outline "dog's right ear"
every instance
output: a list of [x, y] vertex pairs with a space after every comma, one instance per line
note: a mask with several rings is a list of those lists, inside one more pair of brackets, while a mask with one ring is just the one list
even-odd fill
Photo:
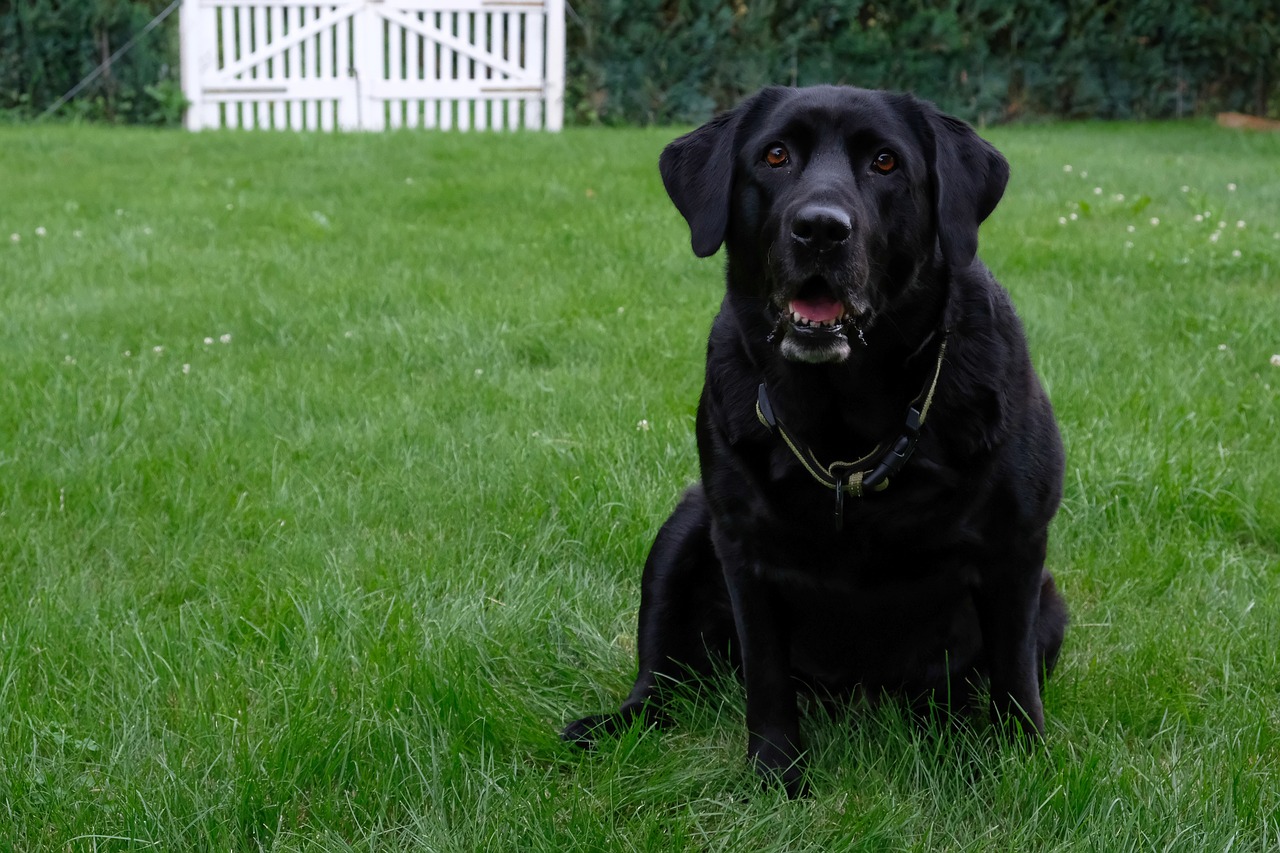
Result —
[[770, 87], [752, 96], [734, 108], [718, 115], [702, 126], [668, 144], [660, 156], [659, 168], [666, 191], [690, 227], [692, 248], [697, 257], [712, 256], [724, 241], [727, 233], [737, 134], [743, 116], [754, 111], [764, 99], [774, 100], [787, 90], [780, 87]]

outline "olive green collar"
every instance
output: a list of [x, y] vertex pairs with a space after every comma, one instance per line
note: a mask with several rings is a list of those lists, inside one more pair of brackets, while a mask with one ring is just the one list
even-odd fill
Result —
[[804, 468], [818, 483], [835, 492], [835, 522], [837, 531], [843, 526], [843, 502], [846, 491], [859, 499], [872, 492], [880, 492], [888, 487], [891, 476], [896, 476], [911, 456], [931, 406], [946, 354], [948, 331], [942, 331], [936, 362], [930, 382], [908, 407], [903, 430], [896, 436], [880, 443], [869, 453], [853, 461], [836, 461], [824, 466], [809, 448], [798, 441], [775, 414], [764, 382], [759, 384], [756, 406], [757, 417], [766, 428], [777, 433]]

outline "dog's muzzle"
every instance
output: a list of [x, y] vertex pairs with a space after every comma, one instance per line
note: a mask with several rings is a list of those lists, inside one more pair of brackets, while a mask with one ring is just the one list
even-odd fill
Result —
[[779, 295], [771, 305], [776, 316], [769, 340], [778, 343], [782, 356], [790, 360], [806, 363], [833, 363], [845, 360], [851, 352], [849, 332], [852, 328], [862, 340], [862, 331], [858, 321], [863, 313], [863, 306], [851, 306], [835, 295], [835, 289], [821, 276], [813, 276], [792, 295]]
[[771, 339], [778, 342], [782, 356], [790, 360], [807, 363], [830, 363], [844, 361], [850, 354], [849, 328], [856, 328], [861, 339], [857, 320], [870, 307], [849, 297], [849, 281], [857, 280], [849, 249], [854, 230], [851, 215], [843, 207], [821, 201], [810, 201], [795, 211], [777, 246], [783, 251], [774, 256], [771, 272], [775, 280], [773, 308], [778, 314]]

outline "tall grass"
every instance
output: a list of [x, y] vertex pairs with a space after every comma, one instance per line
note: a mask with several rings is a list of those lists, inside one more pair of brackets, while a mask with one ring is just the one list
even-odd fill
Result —
[[1280, 365], [1280, 141], [1200, 124], [1009, 127], [988, 134], [1014, 163], [1008, 196], [983, 230], [981, 254], [1015, 296], [1068, 441], [1069, 483], [1049, 555], [1075, 619], [1046, 699], [1048, 747], [1027, 757], [976, 734], [922, 735], [892, 706], [805, 717], [815, 796], [794, 804], [759, 789], [745, 763], [742, 698], [736, 685], [684, 700], [669, 733], [630, 732], [587, 756], [560, 745], [555, 731], [568, 716], [617, 704], [632, 674], [639, 568], [653, 532], [696, 471], [692, 424], [706, 330], [720, 298], [719, 262], [693, 259], [683, 224], [662, 193], [654, 161], [671, 132], [574, 130], [558, 136], [184, 134], [90, 128], [0, 128], [0, 798], [0, 847], [17, 849], [398, 850], [1266, 850], [1280, 845]]

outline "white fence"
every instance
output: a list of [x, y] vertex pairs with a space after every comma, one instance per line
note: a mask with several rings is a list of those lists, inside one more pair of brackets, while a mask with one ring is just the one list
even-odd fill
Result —
[[402, 127], [472, 130], [535, 129], [560, 130], [563, 120], [564, 80], [564, 0], [290, 0], [184, 0], [181, 12], [182, 87], [190, 104], [185, 118], [188, 129], [223, 128], [319, 130], [379, 130]]

